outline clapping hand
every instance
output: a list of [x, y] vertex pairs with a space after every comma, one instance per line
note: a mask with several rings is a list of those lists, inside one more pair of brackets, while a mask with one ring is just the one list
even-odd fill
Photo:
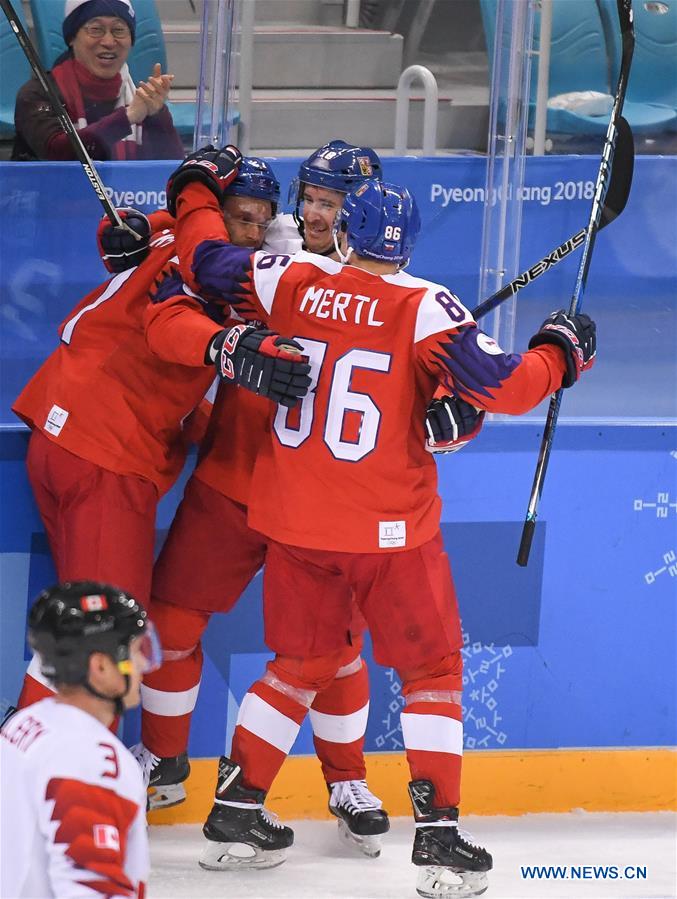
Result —
[[148, 115], [154, 115], [158, 113], [165, 104], [168, 98], [172, 83], [174, 79], [174, 75], [166, 73], [162, 75], [162, 69], [160, 64], [156, 63], [153, 68], [153, 72], [147, 81], [141, 81], [137, 87], [137, 95], [142, 99], [146, 106]]

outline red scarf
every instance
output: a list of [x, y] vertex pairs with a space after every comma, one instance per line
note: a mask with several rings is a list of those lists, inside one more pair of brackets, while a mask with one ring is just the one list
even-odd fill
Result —
[[[118, 99], [122, 84], [122, 78], [119, 73], [109, 79], [101, 78], [93, 74], [74, 58], [70, 57], [54, 67], [52, 73], [64, 99], [67, 111], [77, 128], [84, 127], [79, 123], [86, 122], [85, 100], [97, 102], [113, 102]], [[120, 160], [137, 158], [137, 144], [133, 141], [120, 140], [111, 147], [111, 158]]]

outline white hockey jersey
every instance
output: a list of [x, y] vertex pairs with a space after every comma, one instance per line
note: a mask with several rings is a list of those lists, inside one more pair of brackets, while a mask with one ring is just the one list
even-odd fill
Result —
[[302, 249], [302, 240], [292, 215], [287, 213], [280, 213], [273, 219], [266, 232], [262, 249], [266, 252], [287, 255], [292, 255]]
[[149, 856], [145, 812], [146, 795], [139, 766], [124, 745], [92, 715], [50, 697], [15, 713], [0, 730], [0, 896], [69, 899], [112, 897], [143, 897], [149, 871]]

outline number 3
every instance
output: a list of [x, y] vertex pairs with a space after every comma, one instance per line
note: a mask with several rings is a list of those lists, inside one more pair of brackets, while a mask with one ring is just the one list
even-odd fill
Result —
[[[368, 394], [350, 390], [354, 370], [361, 369], [387, 373], [390, 369], [391, 355], [365, 350], [353, 349], [336, 361], [331, 382], [323, 438], [325, 443], [336, 459], [357, 462], [373, 451], [376, 445], [381, 415], [379, 408]], [[314, 415], [315, 393], [328, 344], [318, 341], [296, 337], [308, 357], [311, 368], [311, 386], [301, 405], [299, 428], [291, 428], [287, 422], [289, 409], [279, 406], [274, 423], [274, 430], [282, 445], [296, 448], [303, 444], [311, 433]], [[357, 441], [344, 440], [342, 436], [345, 416], [350, 411], [360, 413], [361, 419]]]
[[116, 750], [112, 744], [104, 742], [99, 742], [98, 746], [104, 750], [103, 756], [103, 760], [107, 765], [106, 769], [101, 772], [101, 776], [115, 779], [118, 777], [120, 770], [118, 758]]

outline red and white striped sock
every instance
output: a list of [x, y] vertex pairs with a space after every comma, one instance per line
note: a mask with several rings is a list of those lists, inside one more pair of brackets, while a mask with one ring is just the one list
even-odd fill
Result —
[[163, 664], [158, 670], [146, 676], [141, 687], [142, 713], [142, 743], [153, 754], [162, 758], [173, 757], [187, 751], [190, 726], [200, 687], [203, 657], [200, 639], [209, 619], [209, 614], [167, 604], [156, 600], [151, 605], [151, 614], [159, 635], [163, 651]]
[[285, 693], [261, 679], [252, 685], [241, 704], [233, 737], [231, 757], [243, 770], [243, 783], [247, 787], [267, 792], [292, 747], [314, 695], [287, 685], [288, 689]]
[[165, 662], [158, 671], [146, 676], [141, 687], [142, 713], [142, 744], [154, 754], [162, 758], [173, 757], [187, 751], [191, 720], [200, 688], [202, 664], [202, 649], [200, 643], [184, 659]]
[[329, 656], [298, 659], [278, 656], [268, 664], [265, 675], [252, 686], [242, 701], [233, 738], [231, 757], [242, 768], [245, 787], [267, 792], [292, 746], [311, 705], [319, 691], [327, 688], [334, 679], [342, 660], [342, 650]]
[[406, 704], [401, 716], [403, 739], [412, 780], [426, 779], [432, 782], [435, 788], [434, 806], [439, 808], [458, 807], [460, 800], [460, 786], [463, 744], [463, 732], [461, 699], [462, 677], [462, 664], [460, 653], [455, 653], [426, 672], [417, 672], [415, 677], [402, 675], [403, 685], [402, 690]]
[[314, 736], [314, 744], [326, 782], [330, 784], [338, 781], [361, 780], [367, 778], [363, 748], [369, 708], [369, 684], [367, 667], [358, 652], [354, 657], [339, 669], [333, 682], [316, 696], [309, 713]]

